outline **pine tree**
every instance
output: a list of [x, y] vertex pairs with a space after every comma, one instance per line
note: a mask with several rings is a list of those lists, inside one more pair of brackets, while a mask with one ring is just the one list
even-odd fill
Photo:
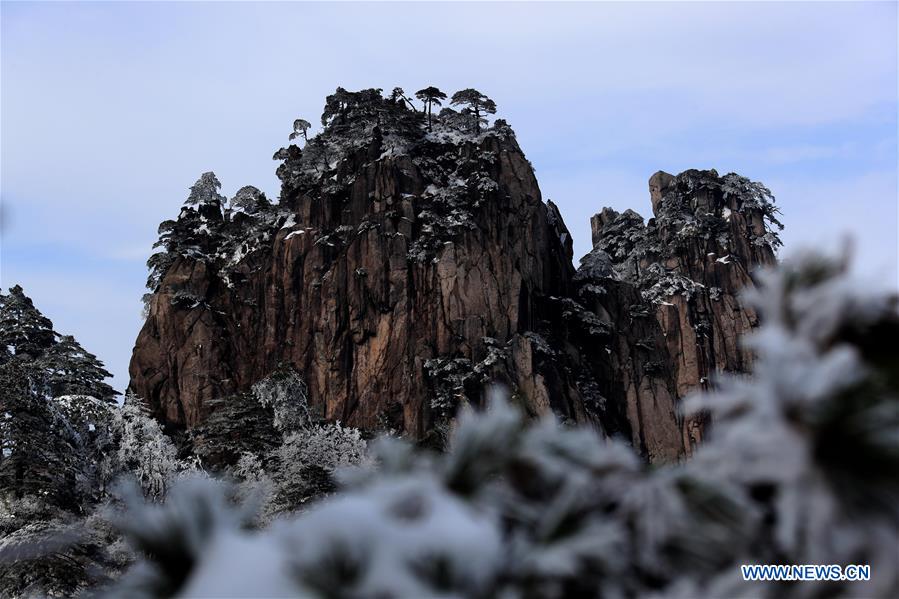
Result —
[[327, 97], [321, 120], [324, 127], [338, 127], [354, 121], [377, 120], [377, 116], [386, 108], [386, 101], [381, 94], [383, 89], [377, 88], [366, 89], [355, 92], [350, 92], [339, 86], [334, 94]]
[[293, 125], [294, 131], [289, 135], [289, 140], [293, 140], [302, 135], [303, 139], [308, 143], [307, 131], [311, 128], [311, 124], [307, 121], [303, 119], [296, 119]]
[[16, 285], [9, 290], [9, 295], [0, 294], [0, 362], [5, 362], [12, 356], [24, 356], [35, 360], [43, 355], [54, 343], [56, 334], [53, 330], [52, 322], [38, 311], [30, 298], [26, 296], [21, 286]]
[[216, 205], [220, 208], [225, 203], [226, 198], [218, 192], [222, 185], [212, 171], [203, 173], [196, 183], [190, 189], [190, 194], [184, 205], [193, 206]]
[[117, 392], [103, 380], [112, 376], [95, 355], [88, 352], [71, 336], [62, 336], [53, 330], [52, 322], [39, 311], [20, 286], [16, 285], [10, 289], [9, 295], [0, 294], [0, 346], [6, 350], [0, 354], [0, 364], [16, 360], [30, 366], [32, 388], [45, 397], [54, 397], [64, 395], [89, 395], [103, 400], [113, 402]]
[[47, 372], [47, 384], [52, 397], [68, 395], [86, 395], [113, 403], [118, 393], [103, 380], [112, 376], [103, 366], [102, 362], [93, 354], [85, 350], [72, 336], [63, 335], [48, 350], [42, 360]]
[[[174, 262], [177, 256], [178, 245], [175, 240], [175, 229], [178, 222], [171, 220], [164, 220], [158, 227], [158, 239], [153, 245], [153, 249], [164, 248], [160, 251], [154, 251], [146, 262], [149, 272], [145, 286], [153, 292], [157, 291], [164, 275]], [[149, 301], [151, 294], [144, 296], [145, 301]]]
[[451, 105], [464, 105], [463, 113], [468, 114], [472, 117], [474, 124], [476, 133], [480, 132], [481, 125], [487, 122], [482, 114], [496, 114], [496, 106], [495, 102], [485, 95], [477, 90], [470, 88], [456, 92], [452, 97]]
[[393, 103], [399, 106], [405, 107], [407, 106], [414, 111], [418, 111], [417, 110], [412, 102], [405, 94], [403, 88], [399, 87], [395, 87], [392, 91], [390, 99]]
[[216, 253], [222, 241], [223, 208], [226, 198], [218, 192], [221, 184], [213, 172], [205, 172], [190, 189], [190, 193], [177, 219], [163, 221], [158, 228], [159, 237], [152, 247], [160, 250], [151, 255], [147, 262], [149, 273], [146, 285], [152, 292], [156, 292], [165, 274], [179, 256], [186, 256], [209, 261]]
[[252, 215], [271, 207], [271, 204], [266, 197], [264, 193], [257, 188], [251, 185], [247, 185], [238, 190], [235, 195], [230, 201], [230, 206], [231, 210], [238, 209], [247, 214]]
[[333, 119], [344, 112], [350, 102], [351, 93], [342, 87], [338, 87], [333, 94], [326, 97], [326, 101], [321, 120], [322, 126], [328, 126]]
[[156, 499], [164, 498], [171, 480], [177, 471], [187, 469], [187, 465], [178, 461], [176, 449], [159, 424], [150, 414], [146, 406], [139, 397], [128, 392], [122, 406], [115, 412], [111, 425], [112, 434], [116, 450], [109, 455], [105, 469], [109, 472], [130, 474], [136, 478], [145, 496]]
[[81, 474], [82, 449], [79, 437], [61, 414], [40, 392], [42, 375], [35, 363], [15, 358], [0, 367], [0, 493], [8, 500], [20, 500], [27, 496], [38, 498], [65, 509], [77, 509], [77, 481]]
[[385, 135], [389, 129], [404, 135], [411, 131], [418, 131], [411, 126], [419, 123], [420, 114], [415, 111], [406, 110], [404, 105], [389, 98], [383, 98], [381, 88], [364, 89], [356, 92], [351, 92], [339, 87], [334, 94], [328, 96], [322, 116], [325, 138], [334, 141], [341, 137], [352, 137], [359, 138], [372, 133], [373, 127], [378, 126]]
[[446, 99], [447, 95], [437, 88], [432, 86], [430, 86], [416, 92], [416, 96], [419, 100], [423, 101], [426, 106], [428, 118], [428, 130], [431, 131], [432, 121], [432, 110], [433, 106], [442, 106], [441, 101]]
[[191, 431], [192, 451], [206, 466], [214, 469], [234, 465], [245, 454], [264, 455], [280, 445], [282, 434], [274, 427], [273, 405], [262, 405], [253, 392], [249, 391], [209, 401], [210, 414], [201, 425]]

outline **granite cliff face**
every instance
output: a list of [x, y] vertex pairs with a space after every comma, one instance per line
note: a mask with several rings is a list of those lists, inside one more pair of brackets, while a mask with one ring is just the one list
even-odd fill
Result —
[[574, 271], [570, 235], [555, 205], [543, 202], [532, 168], [517, 143], [513, 132], [501, 119], [484, 131], [463, 113], [444, 110], [428, 130], [424, 115], [372, 90], [354, 93], [340, 90], [328, 99], [321, 134], [276, 153], [282, 185], [280, 202], [272, 205], [255, 187], [244, 188], [229, 202], [219, 195], [216, 177], [208, 172], [195, 186], [179, 218], [160, 226], [162, 251], [152, 257], [147, 319], [137, 340], [130, 368], [131, 390], [145, 399], [159, 418], [171, 426], [192, 428], [203, 422], [215, 400], [239, 392], [286, 364], [305, 378], [312, 407], [325, 417], [370, 430], [393, 430], [439, 446], [460, 403], [480, 404], [487, 382], [502, 381], [532, 416], [552, 411], [571, 421], [591, 423], [608, 435], [624, 435], [651, 460], [676, 460], [700, 437], [702, 422], [681, 422], [676, 403], [689, 390], [706, 383], [713, 369], [742, 370], [750, 358], [735, 341], [756, 319], [735, 296], [754, 266], [771, 262], [774, 238], [766, 230], [771, 205], [756, 185], [736, 176], [692, 171], [673, 177], [659, 173], [650, 180], [655, 217], [646, 224], [635, 213], [605, 210], [593, 219], [595, 248]]
[[[650, 178], [649, 187], [654, 217], [644, 224], [642, 217], [632, 211], [619, 213], [607, 208], [591, 219], [594, 249], [584, 260], [585, 265], [596, 261], [609, 262], [615, 278], [628, 283], [639, 291], [660, 329], [666, 354], [673, 368], [674, 393], [681, 399], [692, 391], [709, 386], [716, 371], [746, 372], [752, 359], [751, 353], [740, 345], [740, 337], [759, 323], [755, 312], [739, 300], [739, 292], [752, 282], [751, 273], [760, 267], [774, 265], [775, 252], [780, 243], [777, 232], [781, 228], [770, 191], [762, 185], [732, 173], [721, 177], [714, 171], [690, 170], [675, 176], [659, 171]], [[687, 452], [702, 439], [705, 417], [687, 418], [683, 425], [683, 441]]]

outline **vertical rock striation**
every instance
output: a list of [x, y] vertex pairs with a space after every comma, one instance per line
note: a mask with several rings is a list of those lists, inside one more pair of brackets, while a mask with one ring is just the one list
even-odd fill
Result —
[[285, 364], [298, 370], [307, 383], [311, 406], [323, 416], [369, 430], [393, 430], [439, 446], [460, 403], [479, 403], [487, 382], [508, 384], [516, 400], [533, 416], [552, 411], [569, 421], [590, 423], [606, 434], [627, 437], [652, 461], [676, 460], [700, 435], [701, 423], [683, 423], [677, 412], [677, 399], [706, 381], [714, 369], [741, 370], [750, 358], [737, 346], [737, 337], [754, 324], [755, 315], [740, 305], [735, 295], [755, 265], [771, 263], [776, 240], [765, 227], [773, 216], [765, 189], [737, 176], [691, 171], [675, 177], [659, 172], [650, 182], [655, 218], [645, 224], [638, 214], [605, 210], [593, 219], [594, 249], [574, 271], [571, 237], [554, 203], [544, 203], [531, 166], [504, 120], [481, 132], [466, 124], [465, 114], [443, 110], [428, 131], [423, 115], [371, 89], [353, 93], [340, 90], [328, 99], [321, 134], [278, 152], [281, 201], [272, 205], [253, 187], [244, 188], [229, 202], [217, 194], [218, 182], [210, 172], [200, 178], [179, 218], [160, 227], [162, 251], [152, 257], [148, 317], [138, 337], [130, 366], [131, 386], [170, 427], [200, 426], [219, 399], [244, 390]]
[[[607, 208], [591, 219], [594, 249], [591, 255], [598, 254], [611, 261], [615, 277], [634, 286], [653, 308], [673, 369], [674, 391], [679, 398], [707, 385], [716, 371], [746, 371], [753, 356], [739, 342], [739, 338], [758, 323], [755, 312], [739, 300], [740, 289], [752, 284], [751, 272], [761, 266], [775, 264], [775, 252], [780, 243], [776, 230], [781, 228], [770, 191], [762, 185], [732, 173], [719, 177], [716, 171], [689, 170], [675, 176], [660, 171], [650, 178], [649, 187], [654, 217], [645, 225], [641, 216], [629, 210], [620, 214]], [[684, 444], [688, 450], [701, 440], [706, 419], [698, 416], [683, 423]]]
[[[371, 118], [369, 112], [346, 110], [327, 123], [325, 131], [302, 150], [295, 146], [279, 152], [282, 199], [259, 220], [255, 234], [236, 235], [227, 231], [237, 216], [204, 217], [201, 226], [211, 228], [217, 247], [196, 243], [168, 258], [148, 302], [148, 318], [138, 338], [130, 367], [132, 389], [147, 400], [161, 419], [174, 426], [194, 427], [204, 419], [212, 399], [243, 390], [285, 362], [300, 371], [307, 381], [311, 403], [325, 416], [368, 429], [387, 428], [424, 438], [441, 432], [461, 401], [478, 401], [483, 383], [498, 380], [509, 383], [532, 414], [552, 410], [575, 421], [591, 420], [572, 379], [542, 367], [541, 333], [552, 329], [555, 296], [566, 294], [572, 278], [571, 243], [557, 210], [543, 203], [532, 168], [521, 151], [510, 128], [501, 121], [479, 135], [436, 123], [427, 133], [414, 113], [388, 100], [366, 98], [365, 103], [387, 113]], [[179, 220], [195, 218], [187, 207]]]

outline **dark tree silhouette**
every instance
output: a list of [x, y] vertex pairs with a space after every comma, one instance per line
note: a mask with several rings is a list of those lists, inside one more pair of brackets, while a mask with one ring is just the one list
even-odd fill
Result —
[[146, 263], [150, 271], [146, 286], [152, 291], [156, 291], [165, 273], [179, 255], [201, 258], [214, 255], [221, 242], [223, 218], [223, 205], [228, 201], [219, 191], [221, 184], [213, 172], [205, 172], [190, 189], [190, 193], [177, 219], [163, 221], [158, 228], [159, 238], [153, 245], [154, 250], [161, 249], [152, 254]]
[[327, 126], [332, 120], [346, 109], [349, 99], [350, 93], [342, 87], [338, 87], [333, 94], [326, 97], [326, 101], [321, 120], [322, 126]]
[[327, 97], [325, 107], [321, 119], [322, 125], [326, 127], [345, 124], [356, 120], [375, 117], [384, 104], [385, 100], [381, 95], [382, 89], [378, 88], [365, 89], [355, 92], [350, 92], [339, 86], [335, 92]]
[[27, 371], [31, 373], [30, 386], [35, 393], [51, 397], [66, 395], [88, 395], [107, 402], [114, 402], [117, 392], [103, 381], [111, 375], [96, 356], [87, 351], [71, 336], [61, 335], [54, 331], [52, 322], [39, 311], [19, 285], [10, 288], [8, 296], [0, 292], [0, 364], [15, 362], [27, 365]]
[[289, 140], [293, 140], [302, 135], [303, 139], [308, 142], [307, 132], [310, 127], [311, 129], [311, 124], [307, 121], [303, 119], [296, 119], [293, 124], [294, 130], [289, 136]]
[[254, 186], [248, 185], [238, 190], [235, 195], [230, 201], [230, 208], [243, 210], [247, 214], [255, 214], [260, 211], [271, 207], [271, 204], [266, 197], [264, 193]]
[[189, 196], [184, 205], [193, 206], [216, 205], [220, 207], [224, 204], [226, 198], [218, 192], [222, 185], [213, 172], [205, 172], [191, 188]]
[[56, 335], [52, 322], [37, 309], [30, 298], [26, 296], [21, 286], [14, 285], [7, 296], [0, 291], [0, 364], [15, 356], [26, 357], [32, 360], [40, 358], [55, 342]]
[[5, 415], [0, 426], [0, 494], [2, 500], [20, 499], [27, 495], [35, 496], [63, 507], [72, 507], [75, 502], [76, 482], [78, 475], [79, 440], [74, 431], [49, 401], [38, 391], [43, 374], [35, 363], [19, 360], [13, 360], [0, 367], [0, 414]]
[[432, 86], [430, 86], [415, 93], [416, 97], [424, 103], [427, 109], [428, 121], [428, 130], [431, 131], [432, 119], [432, 108], [434, 105], [441, 106], [441, 101], [446, 99], [447, 95], [437, 88]]
[[451, 105], [462, 105], [466, 107], [461, 111], [472, 116], [475, 124], [475, 129], [476, 133], [480, 133], [480, 128], [482, 123], [486, 124], [486, 120], [481, 114], [496, 114], [496, 106], [495, 102], [485, 95], [477, 90], [469, 88], [457, 92], [451, 97]]
[[39, 364], [43, 366], [47, 379], [47, 386], [51, 396], [56, 397], [67, 395], [87, 395], [111, 403], [115, 403], [115, 397], [119, 394], [103, 380], [112, 376], [104, 367], [103, 363], [93, 354], [85, 350], [74, 337], [62, 334], [56, 344], [51, 347]]
[[[406, 105], [414, 111], [418, 111], [417, 110], [411, 100], [411, 99], [406, 96], [403, 88], [399, 87], [395, 87], [392, 91], [390, 99], [395, 103], [403, 106], [407, 106]], [[402, 100], [402, 104], [398, 103]]]

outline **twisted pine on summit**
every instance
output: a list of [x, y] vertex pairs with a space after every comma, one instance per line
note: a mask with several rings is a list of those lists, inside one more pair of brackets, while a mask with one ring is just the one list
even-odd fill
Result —
[[446, 99], [447, 95], [437, 88], [433, 86], [430, 86], [416, 92], [416, 97], [424, 103], [427, 109], [428, 123], [428, 130], [431, 131], [432, 127], [432, 108], [434, 105], [438, 106], [442, 105], [441, 101]]
[[[334, 175], [340, 160], [360, 148], [367, 147], [375, 140], [386, 154], [409, 152], [416, 144], [436, 139], [443, 143], [456, 143], [482, 131], [486, 114], [496, 114], [496, 103], [477, 90], [467, 89], [453, 94], [453, 103], [466, 106], [461, 112], [447, 108], [434, 115], [434, 106], [440, 107], [448, 96], [437, 87], [429, 86], [418, 91], [414, 96], [424, 102], [426, 111], [418, 111], [399, 86], [385, 97], [380, 88], [349, 91], [339, 86], [327, 99], [321, 117], [322, 131], [309, 135], [312, 124], [302, 117], [295, 120], [289, 138], [292, 142], [301, 137], [305, 142], [302, 147], [292, 144], [277, 151], [272, 158], [285, 162], [278, 168], [278, 176], [296, 186], [335, 188], [341, 183]], [[290, 207], [269, 202], [261, 191], [251, 186], [244, 187], [230, 200], [220, 193], [221, 183], [213, 172], [205, 172], [194, 184], [177, 218], [160, 223], [153, 253], [147, 261], [149, 273], [146, 285], [151, 292], [144, 296], [145, 309], [155, 293], [160, 290], [163, 277], [180, 255], [210, 263], [223, 262], [233, 267], [244, 256], [259, 248], [271, 231], [284, 225], [291, 217]], [[203, 299], [183, 292], [179, 297], [193, 305], [203, 305]]]
[[451, 105], [462, 105], [466, 107], [462, 109], [463, 114], [472, 115], [475, 126], [475, 132], [479, 134], [481, 125], [488, 121], [481, 114], [495, 114], [497, 109], [495, 102], [484, 94], [473, 88], [469, 88], [457, 92], [451, 97]]
[[[321, 119], [322, 126], [332, 133], [340, 133], [348, 124], [372, 121], [382, 124], [395, 120], [401, 121], [410, 120], [417, 122], [420, 118], [411, 100], [405, 94], [402, 88], [396, 86], [388, 97], [384, 97], [380, 88], [364, 89], [353, 93], [339, 86], [332, 95], [328, 95]], [[460, 113], [473, 123], [475, 133], [480, 133], [482, 126], [488, 124], [485, 115], [496, 113], [497, 108], [494, 101], [476, 89], [469, 88], [456, 92], [450, 101], [453, 106], [464, 106]], [[428, 131], [432, 130], [434, 119], [433, 108], [441, 106], [448, 95], [432, 85], [415, 92], [415, 97], [424, 103]], [[294, 123], [294, 130], [290, 135], [290, 141], [302, 136], [308, 144], [308, 130], [311, 126], [307, 120], [297, 119]]]
[[293, 140], [302, 135], [303, 139], [308, 142], [307, 132], [310, 127], [311, 129], [311, 124], [307, 121], [303, 119], [296, 119], [293, 124], [294, 130], [289, 136], [289, 140]]

